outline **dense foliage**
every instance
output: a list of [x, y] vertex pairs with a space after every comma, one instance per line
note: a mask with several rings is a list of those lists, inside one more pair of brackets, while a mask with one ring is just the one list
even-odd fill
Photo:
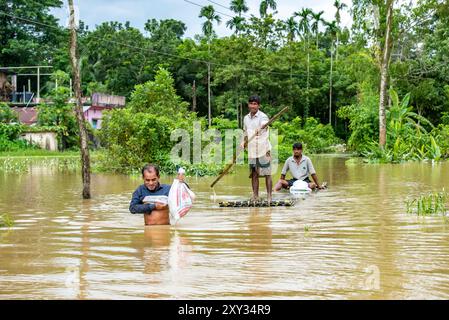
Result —
[[[299, 7], [287, 20], [278, 19], [276, 10], [278, 1], [260, 1], [259, 15], [249, 15], [246, 0], [229, 2], [234, 17], [229, 19], [217, 12], [211, 4], [198, 11], [203, 23], [203, 33], [191, 39], [184, 36], [186, 29], [184, 22], [171, 19], [158, 20], [150, 18], [145, 25], [145, 33], [128, 23], [106, 22], [90, 30], [80, 23], [79, 36], [83, 93], [88, 94], [95, 90], [128, 96], [128, 108], [111, 113], [105, 132], [122, 128], [121, 136], [129, 147], [125, 156], [119, 146], [120, 139], [102, 135], [105, 145], [121, 154], [118, 164], [137, 166], [138, 158], [155, 159], [154, 149], [165, 152], [169, 145], [166, 135], [171, 128], [189, 127], [187, 118], [197, 117], [202, 119], [208, 115], [208, 64], [211, 69], [211, 111], [214, 125], [229, 121], [240, 128], [248, 96], [255, 93], [262, 96], [262, 110], [271, 116], [284, 105], [292, 106], [289, 112], [277, 126], [282, 136], [282, 149], [288, 150], [291, 142], [298, 139], [306, 143], [308, 150], [314, 152], [328, 151], [330, 146], [343, 139], [351, 149], [368, 157], [392, 162], [415, 159], [440, 159], [448, 157], [448, 124], [444, 122], [449, 111], [449, 0], [422, 0], [411, 2], [394, 2], [393, 38], [388, 84], [407, 106], [389, 99], [387, 144], [384, 149], [377, 148], [379, 112], [379, 74], [382, 48], [385, 43], [386, 0], [354, 0], [349, 8], [339, 0], [334, 3], [335, 21], [324, 21], [321, 12]], [[6, 17], [1, 20], [5, 27], [0, 34], [1, 60], [13, 65], [24, 65], [32, 58], [33, 64], [51, 64], [57, 69], [69, 72], [66, 31], [56, 25], [55, 19], [48, 12], [48, 8], [61, 5], [60, 1], [50, 1], [40, 4], [26, 4], [21, 1], [0, 1], [0, 11], [21, 16], [26, 8], [27, 19], [44, 22], [52, 28]], [[157, 142], [160, 146], [133, 153], [134, 146], [145, 141], [138, 135], [148, 129], [152, 146]], [[221, 21], [235, 34], [217, 38], [214, 28]], [[161, 66], [173, 76], [172, 83], [162, 89], [155, 84], [167, 75], [158, 71]], [[341, 27], [341, 15], [346, 9], [352, 14], [353, 25], [350, 29]], [[45, 40], [45, 46], [37, 54], [36, 46]], [[410, 147], [416, 136], [418, 142], [411, 151]], [[16, 28], [21, 30], [16, 34], [10, 31]], [[151, 133], [151, 128], [157, 128], [157, 132]], [[197, 115], [188, 115], [193, 110]], [[125, 133], [134, 137], [125, 138]]]

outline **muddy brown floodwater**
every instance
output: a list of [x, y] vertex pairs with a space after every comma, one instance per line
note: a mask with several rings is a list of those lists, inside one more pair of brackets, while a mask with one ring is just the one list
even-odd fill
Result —
[[[143, 227], [143, 216], [130, 214], [128, 208], [131, 192], [142, 182], [138, 177], [98, 174], [92, 177], [93, 199], [84, 201], [80, 199], [80, 173], [55, 172], [35, 164], [29, 174], [0, 173], [0, 214], [7, 213], [16, 221], [13, 229], [0, 228], [0, 299], [154, 299], [160, 298], [181, 299], [228, 299], [251, 298], [312, 299], [449, 299], [449, 222], [442, 216], [419, 217], [405, 212], [405, 200], [429, 191], [449, 190], [449, 164], [413, 163], [394, 165], [345, 164], [346, 158], [339, 156], [311, 156], [320, 178], [328, 182], [330, 189], [310, 195], [292, 208], [218, 208], [218, 200], [248, 198], [251, 190], [246, 167], [238, 168], [237, 174], [229, 175], [217, 184], [215, 203], [209, 186], [213, 178], [188, 177], [187, 181], [197, 195], [195, 206], [176, 226]], [[172, 177], [162, 177], [163, 183], [171, 183]], [[276, 194], [274, 198], [286, 198], [287, 194]], [[261, 191], [266, 187], [261, 179]]]

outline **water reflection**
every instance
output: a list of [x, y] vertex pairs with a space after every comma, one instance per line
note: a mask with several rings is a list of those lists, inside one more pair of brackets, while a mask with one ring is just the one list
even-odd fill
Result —
[[[404, 200], [428, 190], [439, 191], [443, 188], [449, 189], [449, 164], [414, 163], [399, 165], [383, 165], [345, 164], [346, 158], [319, 156], [312, 158], [320, 180], [329, 182], [329, 189], [311, 195], [291, 208], [220, 208], [210, 198], [210, 178], [190, 178], [189, 183], [198, 196], [194, 209], [175, 226], [143, 226], [143, 217], [127, 212], [130, 195], [141, 180], [118, 175], [92, 175], [93, 198], [85, 201], [80, 200], [80, 176], [71, 172], [58, 173], [53, 170], [33, 169], [29, 175], [0, 174], [0, 213], [9, 213], [17, 223], [12, 230], [0, 229], [0, 297], [8, 299], [59, 298], [77, 299], [168, 298], [345, 298], [352, 299], [387, 298], [449, 298], [449, 221], [442, 217], [419, 217], [405, 213]], [[237, 174], [225, 176], [215, 190], [220, 200], [249, 198], [251, 189], [246, 167], [237, 168]], [[164, 181], [170, 181], [172, 177], [163, 177]], [[286, 193], [274, 196], [288, 197]]]

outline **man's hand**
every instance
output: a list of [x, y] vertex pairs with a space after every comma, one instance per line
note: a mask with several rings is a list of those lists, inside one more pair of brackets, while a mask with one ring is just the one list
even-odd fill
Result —
[[242, 142], [240, 145], [240, 149], [244, 149], [245, 147], [245, 142]]
[[163, 203], [157, 202], [155, 204], [155, 209], [158, 210], [163, 210], [167, 208], [168, 206], [168, 205]]
[[178, 173], [177, 178], [180, 182], [184, 182], [185, 180], [185, 175], [183, 174], [179, 174]]

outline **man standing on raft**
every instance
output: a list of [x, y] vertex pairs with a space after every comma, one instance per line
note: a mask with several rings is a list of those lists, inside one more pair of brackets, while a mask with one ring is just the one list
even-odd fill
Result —
[[259, 177], [265, 176], [267, 195], [267, 200], [271, 203], [272, 195], [271, 159], [271, 145], [269, 141], [269, 133], [268, 128], [261, 130], [260, 128], [265, 124], [269, 122], [269, 118], [266, 114], [259, 110], [260, 106], [260, 97], [255, 95], [249, 98], [248, 102], [248, 106], [250, 113], [244, 117], [244, 140], [239, 147], [243, 148], [250, 137], [256, 134], [256, 137], [249, 142], [248, 147], [248, 157], [250, 172], [250, 176], [252, 183], [252, 188], [253, 192], [252, 201], [259, 201]]

